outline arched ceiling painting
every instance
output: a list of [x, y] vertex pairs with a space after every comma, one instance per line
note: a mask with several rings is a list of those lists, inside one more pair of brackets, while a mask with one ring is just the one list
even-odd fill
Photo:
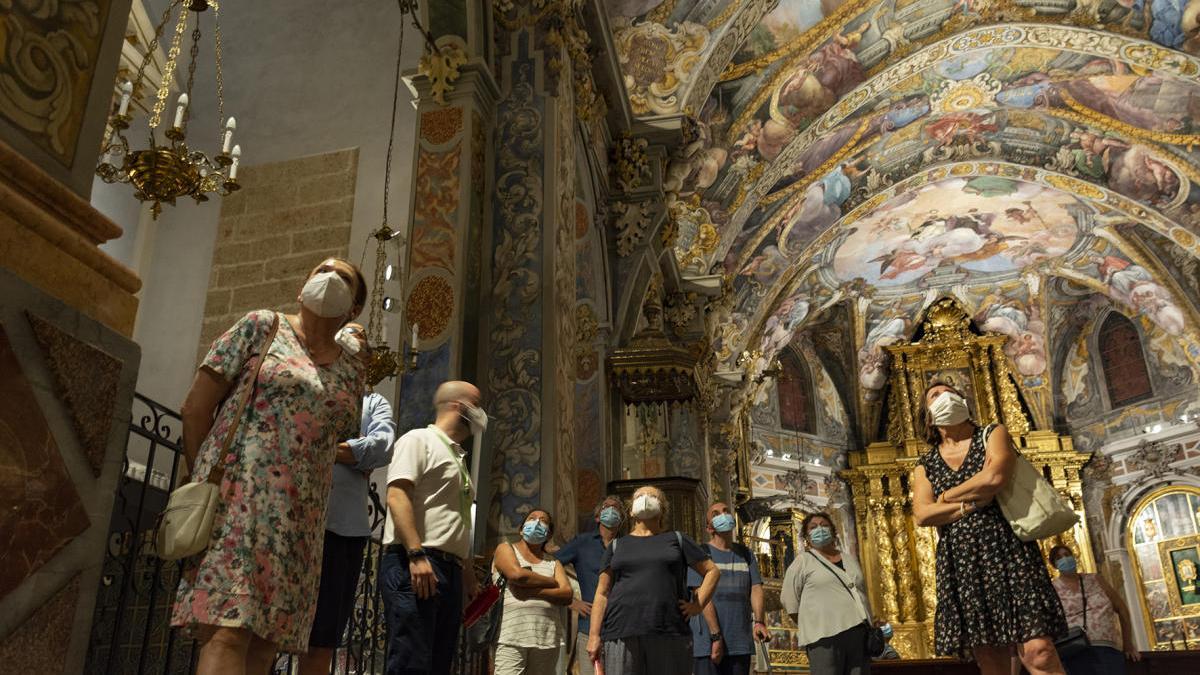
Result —
[[1194, 371], [1200, 362], [1193, 293], [1173, 281], [1162, 259], [1200, 256], [1200, 7], [1198, 0], [730, 0], [614, 0], [608, 6], [635, 114], [688, 114], [688, 141], [667, 170], [668, 207], [680, 228], [675, 251], [684, 274], [725, 274], [734, 294], [711, 341], [718, 358], [730, 366], [746, 351], [759, 371], [806, 326], [836, 306], [848, 308], [855, 340], [858, 400], [875, 401], [886, 380], [885, 344], [910, 338], [921, 309], [941, 295], [953, 294], [968, 307], [981, 327], [1010, 335], [1009, 352], [1039, 426], [1049, 428], [1054, 393], [1047, 346], [1056, 310], [1099, 295], [1138, 321]]

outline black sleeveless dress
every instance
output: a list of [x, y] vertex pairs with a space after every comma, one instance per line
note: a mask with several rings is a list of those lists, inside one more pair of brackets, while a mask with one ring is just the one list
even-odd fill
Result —
[[[1012, 530], [997, 503], [993, 502], [951, 524], [940, 526], [936, 555], [936, 585], [935, 651], [938, 655], [970, 658], [974, 647], [1018, 644], [1039, 636], [1058, 637], [1068, 629], [1060, 600], [1052, 585], [1037, 542], [1022, 542]], [[936, 496], [962, 483], [980, 471], [984, 464], [988, 428], [976, 428], [965, 460], [958, 471], [951, 470], [935, 447], [920, 458]]]

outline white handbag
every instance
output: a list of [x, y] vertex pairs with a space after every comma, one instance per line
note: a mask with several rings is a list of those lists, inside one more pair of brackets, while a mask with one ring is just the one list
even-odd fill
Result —
[[[171, 492], [167, 505], [160, 515], [155, 540], [156, 554], [166, 561], [180, 560], [200, 553], [209, 546], [212, 535], [215, 515], [220, 497], [220, 485], [225, 472], [223, 464], [213, 467], [205, 481], [185, 484]], [[238, 428], [246, 407], [252, 396], [266, 355], [278, 330], [280, 320], [277, 313], [272, 327], [260, 352], [253, 379], [249, 381], [240, 398], [237, 411], [224, 438], [218, 457], [219, 462], [225, 457]]]
[[1079, 518], [1068, 500], [1051, 485], [1036, 467], [1014, 449], [1016, 460], [1012, 476], [996, 497], [1002, 512], [1021, 541], [1035, 541], [1056, 535], [1075, 526]]

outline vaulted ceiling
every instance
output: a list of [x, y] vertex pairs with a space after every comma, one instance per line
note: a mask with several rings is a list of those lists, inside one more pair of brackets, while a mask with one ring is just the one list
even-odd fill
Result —
[[1055, 309], [1097, 295], [1179, 344], [1191, 369], [1198, 373], [1196, 292], [1174, 281], [1167, 258], [1195, 259], [1200, 249], [1200, 0], [613, 0], [608, 6], [632, 107], [642, 117], [684, 112], [691, 118], [689, 142], [668, 168], [669, 210], [680, 226], [675, 253], [686, 274], [722, 273], [732, 280], [733, 296], [712, 347], [730, 365], [747, 350], [760, 370], [802, 330], [834, 307], [845, 307], [857, 345], [855, 399], [870, 402], [886, 381], [885, 343], [910, 337], [920, 310], [941, 295], [956, 295], [986, 329], [1010, 334], [1010, 354], [1035, 414], [1048, 424], [1055, 396], [1049, 347]]

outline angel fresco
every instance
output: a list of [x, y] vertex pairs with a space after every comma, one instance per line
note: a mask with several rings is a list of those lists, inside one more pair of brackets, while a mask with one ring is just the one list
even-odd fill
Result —
[[760, 347], [762, 358], [768, 362], [791, 341], [795, 330], [809, 314], [810, 304], [794, 295], [784, 300], [776, 311], [766, 322]]
[[900, 306], [900, 301], [895, 301], [885, 309], [883, 315], [870, 329], [859, 352], [859, 379], [861, 386], [870, 391], [877, 391], [882, 389], [886, 383], [889, 358], [883, 347], [906, 341], [911, 330], [911, 320], [904, 308]]
[[[1036, 304], [1028, 307], [1019, 299], [991, 295], [980, 306], [987, 307], [974, 318], [982, 330], [1006, 335], [1009, 339], [1003, 348], [1018, 372], [1026, 378], [1038, 378], [1046, 372], [1047, 360], [1045, 345], [1046, 327], [1040, 316], [1040, 311]], [[1037, 386], [1032, 382], [1026, 381], [1026, 385]]]
[[1097, 267], [1099, 278], [1107, 287], [1111, 296], [1150, 319], [1153, 323], [1175, 337], [1182, 335], [1185, 325], [1183, 314], [1168, 291], [1156, 281], [1150, 272], [1143, 267], [1117, 256], [1092, 254], [1087, 261]]
[[851, 179], [861, 173], [855, 166], [843, 164], [836, 167], [819, 180], [813, 182], [806, 190], [803, 199], [797, 202], [784, 216], [781, 225], [787, 231], [784, 249], [791, 253], [798, 253], [810, 241], [841, 218], [843, 204], [850, 198], [852, 187]]

